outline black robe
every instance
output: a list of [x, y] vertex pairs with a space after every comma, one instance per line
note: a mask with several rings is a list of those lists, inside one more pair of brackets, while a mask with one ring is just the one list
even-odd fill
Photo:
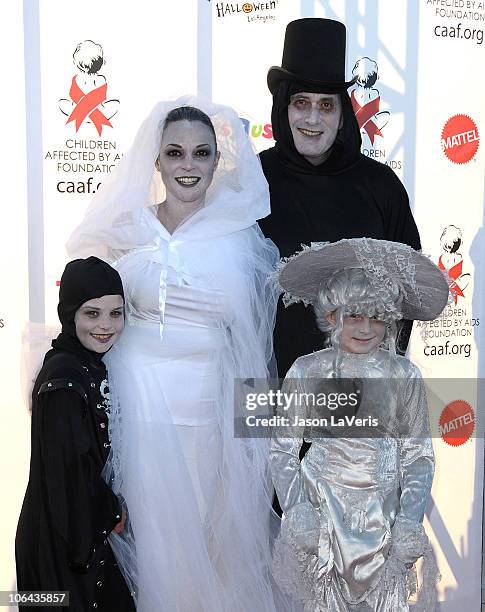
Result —
[[[70, 592], [70, 610], [82, 612], [93, 609], [122, 612], [134, 609], [133, 601], [116, 563], [107, 539], [108, 535], [120, 520], [122, 511], [119, 501], [100, 475], [109, 451], [108, 424], [107, 374], [103, 361], [94, 359], [89, 351], [69, 351], [54, 349], [47, 354], [33, 390], [31, 434], [32, 443], [29, 481], [17, 529], [16, 542], [17, 590], [49, 590]], [[41, 608], [47, 612], [51, 607]]]
[[[313, 166], [296, 152], [287, 119], [288, 97], [303, 89], [283, 81], [274, 96], [272, 119], [276, 146], [260, 153], [263, 170], [269, 184], [271, 200], [271, 214], [259, 222], [262, 232], [275, 243], [282, 257], [290, 256], [312, 242], [335, 241], [345, 238], [365, 237], [390, 240], [407, 244], [416, 249], [421, 249], [419, 234], [410, 209], [407, 193], [394, 172], [387, 166], [360, 154], [360, 131], [347, 93], [341, 95], [344, 122], [328, 159], [319, 166]], [[296, 358], [323, 348], [323, 334], [316, 327], [313, 309], [295, 303], [285, 309], [280, 299], [278, 306], [274, 343], [279, 375], [284, 376]], [[400, 341], [401, 349], [405, 350], [410, 330], [410, 324]]]

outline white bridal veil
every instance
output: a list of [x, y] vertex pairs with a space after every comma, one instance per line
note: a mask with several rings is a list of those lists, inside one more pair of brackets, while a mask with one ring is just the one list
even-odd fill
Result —
[[[269, 192], [258, 159], [234, 110], [188, 97], [157, 104], [140, 128], [133, 145], [96, 194], [81, 225], [74, 232], [67, 245], [71, 256], [96, 255], [115, 262], [123, 278], [137, 282], [140, 275], [139, 258], [144, 258], [143, 274], [150, 274], [154, 266], [171, 267], [180, 286], [194, 282], [224, 297], [225, 315], [218, 325], [221, 343], [216, 353], [218, 384], [216, 416], [220, 448], [216, 453], [199, 447], [204, 469], [216, 475], [217, 489], [210, 513], [201, 521], [194, 492], [164, 390], [156, 379], [148, 380], [146, 363], [134, 358], [128, 341], [121, 340], [107, 356], [112, 404], [110, 427], [112, 448], [105, 472], [115, 491], [126, 499], [129, 516], [124, 533], [109, 538], [129, 585], [136, 594], [138, 610], [228, 612], [265, 612], [285, 609], [282, 602], [276, 603], [271, 581], [270, 529], [272, 492], [268, 468], [268, 439], [234, 438], [234, 380], [241, 378], [266, 378], [272, 354], [272, 334], [277, 297], [266, 281], [276, 264], [278, 253], [273, 244], [264, 238], [255, 222], [269, 213]], [[221, 157], [204, 205], [170, 235], [156, 219], [156, 204], [164, 201], [164, 188], [155, 169], [165, 117], [171, 109], [187, 104], [203, 110], [212, 120]], [[140, 325], [127, 293], [127, 336], [140, 343], [146, 328]], [[166, 287], [160, 280], [157, 343], [168, 341], [164, 322]], [[186, 384], [191, 385], [189, 369]]]

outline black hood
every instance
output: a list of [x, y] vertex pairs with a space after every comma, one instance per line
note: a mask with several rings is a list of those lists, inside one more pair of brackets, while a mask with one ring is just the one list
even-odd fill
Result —
[[59, 296], [58, 313], [62, 328], [60, 335], [51, 343], [54, 348], [60, 350], [65, 350], [88, 357], [92, 361], [99, 362], [104, 354], [90, 351], [83, 346], [77, 337], [74, 318], [78, 309], [87, 301], [108, 295], [120, 295], [124, 298], [122, 282], [118, 272], [107, 263], [91, 255], [88, 259], [78, 259], [68, 263], [61, 277]]

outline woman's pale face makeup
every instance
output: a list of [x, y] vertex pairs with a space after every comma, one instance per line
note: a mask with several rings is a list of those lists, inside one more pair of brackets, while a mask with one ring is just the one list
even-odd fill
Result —
[[[343, 327], [340, 334], [340, 347], [343, 351], [356, 354], [364, 354], [369, 353], [376, 349], [382, 342], [384, 338], [386, 330], [386, 323], [373, 317], [369, 317], [364, 315], [346, 315], [343, 319]], [[333, 312], [326, 315], [326, 319], [334, 325], [336, 322], [336, 313]]]
[[124, 303], [121, 295], [106, 295], [99, 298], [89, 300], [82, 305], [77, 311], [74, 318], [75, 327], [77, 336], [82, 345], [87, 349], [99, 353], [104, 353], [110, 349], [118, 338], [124, 327]]
[[336, 94], [329, 94], [301, 92], [291, 96], [288, 108], [288, 120], [295, 147], [299, 153], [313, 165], [319, 165], [326, 160], [335, 141], [338, 131], [343, 126], [343, 120], [340, 96]]
[[167, 201], [171, 200], [181, 203], [188, 203], [200, 206], [204, 203], [206, 192], [212, 181], [219, 158], [213, 133], [209, 127], [199, 121], [180, 120], [168, 124], [163, 131], [159, 156], [156, 165], [160, 172], [167, 194]]

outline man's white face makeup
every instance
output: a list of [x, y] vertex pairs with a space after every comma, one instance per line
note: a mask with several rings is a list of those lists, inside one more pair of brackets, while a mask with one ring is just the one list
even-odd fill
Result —
[[209, 127], [199, 121], [180, 120], [168, 124], [163, 132], [160, 151], [157, 166], [160, 171], [162, 180], [166, 189], [167, 197], [182, 203], [196, 203], [203, 204], [207, 190], [211, 183], [218, 162], [219, 154], [216, 150], [216, 146], [213, 133]]
[[295, 147], [299, 153], [313, 165], [319, 165], [326, 160], [335, 141], [338, 131], [342, 126], [343, 122], [340, 96], [336, 94], [328, 94], [301, 92], [291, 96], [288, 108], [288, 119]]
[[99, 298], [89, 300], [82, 305], [77, 311], [74, 318], [77, 338], [86, 349], [99, 353], [104, 353], [110, 349], [118, 338], [124, 327], [124, 305], [123, 298], [119, 295], [106, 295]]

